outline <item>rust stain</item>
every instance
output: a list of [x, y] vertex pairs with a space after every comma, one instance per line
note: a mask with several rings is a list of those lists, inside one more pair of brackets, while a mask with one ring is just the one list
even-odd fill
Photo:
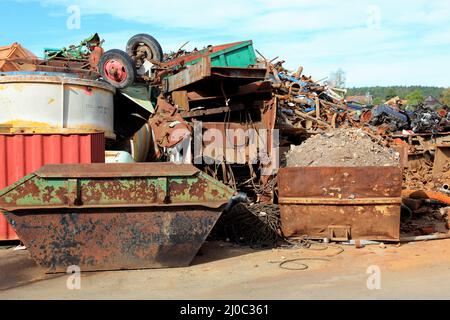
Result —
[[186, 208], [181, 212], [167, 207], [157, 211], [148, 208], [141, 210], [97, 210], [93, 212], [52, 212], [41, 211], [38, 216], [31, 214], [22, 214], [8, 213], [9, 219], [14, 221], [18, 233], [21, 239], [27, 247], [35, 261], [50, 272], [66, 272], [66, 268], [71, 265], [79, 265], [83, 271], [175, 267], [188, 266], [211, 230], [220, 213], [219, 209], [197, 210]]
[[47, 186], [43, 189], [45, 189], [45, 193], [42, 195], [43, 201], [48, 202], [52, 199], [52, 192], [54, 191], [54, 187], [51, 186]]
[[24, 87], [24, 85], [22, 84], [17, 84], [17, 83], [13, 85], [13, 88], [18, 91], [23, 91]]
[[[218, 181], [212, 180], [196, 168], [188, 165], [178, 165], [148, 164], [98, 164], [48, 165], [22, 179], [15, 185], [0, 195], [0, 208], [7, 211], [8, 220], [16, 229], [17, 233], [29, 250], [34, 260], [50, 272], [65, 272], [67, 267], [76, 264], [86, 271], [99, 270], [131, 269], [187, 266], [191, 261], [215, 224], [226, 204], [235, 192]], [[167, 194], [171, 199], [166, 202]]]
[[1, 125], [3, 125], [15, 127], [47, 127], [52, 126], [48, 123], [36, 121], [34, 121], [15, 119], [17, 120], [12, 120], [5, 122], [1, 123]]
[[[313, 238], [321, 238], [328, 237], [327, 231], [330, 226], [340, 226], [347, 225], [351, 226], [351, 239], [378, 240], [398, 240], [400, 235], [400, 209], [401, 189], [402, 185], [400, 168], [394, 167], [355, 167], [351, 168], [327, 167], [300, 167], [296, 168], [283, 168], [278, 171], [278, 190], [280, 198], [280, 206], [281, 224], [284, 235], [289, 236], [306, 235]], [[297, 198], [316, 200], [303, 204], [293, 203], [288, 200]]]

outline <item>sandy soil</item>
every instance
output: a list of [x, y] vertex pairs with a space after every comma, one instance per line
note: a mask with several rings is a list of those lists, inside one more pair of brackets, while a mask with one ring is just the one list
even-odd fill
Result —
[[[28, 251], [14, 251], [10, 248], [0, 247], [0, 299], [400, 299], [450, 299], [450, 240], [435, 241], [397, 245], [388, 245], [385, 249], [378, 246], [367, 246], [361, 250], [346, 245], [343, 252], [337, 245], [330, 245], [326, 250], [282, 249], [259, 251], [248, 248], [236, 247], [228, 243], [212, 242], [205, 244], [191, 266], [186, 268], [140, 270], [81, 273], [81, 290], [69, 290], [66, 286], [68, 274], [47, 275], [30, 259]], [[301, 271], [286, 270], [279, 267], [279, 262], [298, 258], [319, 258], [327, 260], [314, 260], [300, 261], [308, 265], [308, 269]], [[370, 266], [379, 266], [381, 289], [368, 290], [367, 283], [370, 274], [366, 272]], [[301, 267], [292, 263], [286, 267]]]

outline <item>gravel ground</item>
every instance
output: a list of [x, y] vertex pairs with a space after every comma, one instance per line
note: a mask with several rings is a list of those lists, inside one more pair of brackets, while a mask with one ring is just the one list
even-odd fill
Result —
[[399, 154], [391, 149], [387, 149], [375, 142], [363, 131], [359, 129], [340, 129], [311, 137], [299, 146], [291, 146], [291, 150], [287, 154], [287, 167], [320, 166], [397, 166], [399, 165]]
[[[82, 299], [86, 300], [107, 299], [245, 299], [398, 299], [450, 299], [450, 240], [444, 240], [411, 243], [399, 245], [395, 244], [373, 245], [358, 249], [353, 246], [343, 246], [329, 244], [322, 248], [315, 244], [312, 249], [296, 248], [282, 248], [270, 250], [255, 250], [221, 242], [207, 242], [202, 247], [201, 252], [189, 267], [160, 269], [89, 272], [81, 272], [80, 290], [69, 290], [66, 283], [72, 275], [63, 273], [54, 275], [45, 274], [34, 262], [27, 251], [0, 250], [0, 300], [9, 299]], [[288, 270], [280, 268], [280, 261], [317, 258], [322, 260], [297, 261], [308, 266], [307, 270]], [[379, 268], [381, 279], [379, 289], [369, 289], [367, 285], [373, 274], [368, 272], [374, 266]], [[182, 315], [164, 318], [171, 319], [184, 319]], [[292, 262], [289, 267], [302, 267]], [[229, 319], [243, 319], [247, 317], [233, 317]]]

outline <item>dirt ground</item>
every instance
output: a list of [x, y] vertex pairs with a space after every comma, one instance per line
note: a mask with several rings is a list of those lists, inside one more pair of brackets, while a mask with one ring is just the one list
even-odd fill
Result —
[[[326, 248], [314, 246], [312, 250], [298, 248], [266, 250], [254, 250], [250, 248], [237, 247], [228, 243], [216, 242], [206, 242], [190, 267], [169, 269], [156, 269], [81, 273], [81, 290], [68, 290], [66, 284], [69, 274], [46, 275], [31, 259], [27, 251], [15, 251], [10, 247], [0, 247], [0, 299], [216, 299], [420, 299], [450, 299], [450, 240], [435, 241], [410, 243], [401, 245], [388, 245], [384, 248], [374, 245], [359, 249], [352, 246], [342, 246], [343, 252], [338, 245], [330, 245]], [[297, 258], [319, 258], [323, 260], [305, 260], [300, 262], [309, 265], [307, 270], [288, 270], [280, 268], [279, 262]], [[369, 290], [367, 284], [369, 277], [374, 277], [368, 273], [368, 270], [380, 269], [380, 289]], [[284, 266], [291, 268], [301, 268], [302, 266], [291, 263]], [[369, 281], [372, 286], [377, 282]]]

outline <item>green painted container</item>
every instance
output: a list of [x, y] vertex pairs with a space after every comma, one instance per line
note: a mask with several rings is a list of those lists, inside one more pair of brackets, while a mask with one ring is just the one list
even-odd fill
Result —
[[256, 57], [252, 42], [253, 41], [246, 41], [241, 43], [214, 53], [210, 54], [211, 62], [212, 67], [247, 67], [256, 64]]
[[252, 41], [250, 40], [231, 43], [215, 46], [211, 46], [194, 53], [171, 60], [165, 63], [166, 66], [174, 66], [182, 63], [185, 65], [192, 65], [198, 63], [204, 56], [209, 56], [211, 60], [211, 66], [216, 67], [237, 67], [246, 68], [257, 63], [256, 56]]

